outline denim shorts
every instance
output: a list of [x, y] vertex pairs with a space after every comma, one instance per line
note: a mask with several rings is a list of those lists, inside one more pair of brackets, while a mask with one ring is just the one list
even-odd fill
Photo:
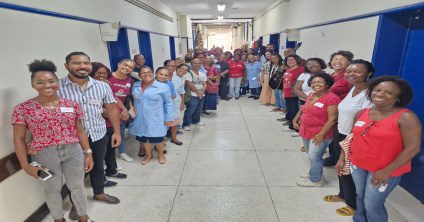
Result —
[[149, 137], [141, 136], [143, 137], [136, 136], [136, 140], [137, 140], [144, 143], [157, 144], [162, 143], [164, 141], [164, 137]]

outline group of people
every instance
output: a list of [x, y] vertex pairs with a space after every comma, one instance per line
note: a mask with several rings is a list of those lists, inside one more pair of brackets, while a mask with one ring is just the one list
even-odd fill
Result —
[[[278, 119], [294, 137], [300, 136], [304, 146], [300, 149], [307, 154], [310, 163], [309, 172], [300, 175], [296, 185], [303, 187], [321, 187], [326, 183], [323, 174], [323, 166], [335, 166], [339, 181], [339, 194], [324, 196], [324, 202], [345, 202], [347, 206], [337, 209], [336, 213], [343, 216], [353, 216], [353, 221], [361, 222], [370, 221], [388, 221], [388, 216], [384, 204], [386, 198], [399, 183], [401, 176], [411, 170], [411, 159], [420, 151], [421, 141], [421, 124], [416, 115], [405, 107], [411, 102], [413, 94], [412, 89], [406, 81], [396, 76], [384, 76], [372, 79], [375, 70], [371, 63], [361, 59], [354, 59], [353, 53], [346, 51], [339, 51], [330, 55], [328, 66], [333, 72], [329, 75], [324, 71], [327, 67], [324, 59], [318, 58], [301, 59], [291, 48], [285, 48], [284, 59], [278, 54], [273, 53], [273, 45], [267, 45], [261, 72], [261, 81], [262, 89], [259, 102], [264, 105], [275, 105], [274, 111], [279, 111], [286, 115]], [[330, 155], [323, 160], [327, 147]]]
[[[104, 193], [104, 187], [115, 187], [117, 183], [108, 179], [126, 179], [127, 175], [119, 172], [122, 168], [117, 164], [115, 149], [119, 151], [118, 157], [125, 161], [135, 160], [126, 152], [125, 129], [139, 141], [139, 156], [143, 158], [141, 165], [149, 164], [153, 158], [153, 149], [157, 150], [158, 162], [162, 164], [166, 163], [165, 137], [170, 137], [169, 141], [177, 145], [183, 145], [176, 135], [183, 133], [180, 129], [190, 131], [192, 125], [204, 126], [200, 116], [216, 109], [220, 100], [237, 100], [250, 90], [250, 98], [258, 100], [260, 104], [275, 107], [272, 111], [286, 114], [278, 119], [294, 137], [300, 136], [304, 146], [300, 149], [307, 153], [310, 164], [308, 173], [300, 175], [298, 185], [304, 187], [319, 187], [324, 185], [323, 167], [334, 165], [339, 179], [340, 194], [324, 196], [324, 202], [346, 202], [347, 206], [337, 209], [337, 213], [344, 216], [354, 215], [354, 221], [387, 221], [387, 213], [384, 204], [385, 199], [399, 183], [401, 175], [411, 170], [411, 159], [419, 152], [421, 139], [421, 125], [416, 115], [404, 107], [412, 100], [412, 90], [406, 81], [394, 76], [387, 76], [371, 79], [375, 71], [371, 62], [354, 58], [350, 51], [339, 51], [331, 54], [328, 67], [335, 72], [328, 74], [324, 71], [328, 66], [322, 58], [303, 59], [290, 48], [285, 48], [284, 57], [274, 51], [274, 46], [270, 43], [266, 48], [250, 49], [246, 45], [231, 52], [223, 52], [222, 48], [217, 47], [210, 51], [197, 50], [174, 60], [166, 60], [163, 66], [156, 69], [144, 65], [144, 57], [139, 54], [120, 61], [114, 73], [102, 63], [91, 62], [89, 56], [82, 52], [73, 52], [65, 57], [65, 67], [70, 74], [60, 80], [56, 74], [56, 66], [49, 60], [36, 60], [29, 65], [32, 87], [38, 92], [37, 96], [14, 107], [12, 118], [15, 149], [22, 168], [30, 175], [38, 178], [40, 170], [47, 169], [55, 175], [44, 183], [47, 204], [55, 221], [64, 221], [61, 192], [64, 176], [73, 204], [69, 218], [81, 221], [90, 221], [87, 212], [87, 199], [83, 182], [85, 173], [89, 173], [95, 200], [115, 205], [120, 202], [118, 198]], [[42, 168], [29, 164], [28, 153], [31, 159], [41, 164]], [[322, 160], [327, 147], [331, 156], [327, 159]], [[27, 129], [33, 138], [27, 143]]]

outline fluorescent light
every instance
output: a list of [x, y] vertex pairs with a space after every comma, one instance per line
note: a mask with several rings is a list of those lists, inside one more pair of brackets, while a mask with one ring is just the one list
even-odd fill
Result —
[[219, 15], [218, 18], [218, 20], [222, 20], [224, 17], [223, 15]]
[[220, 4], [219, 5], [218, 3], [217, 8], [219, 12], [223, 12], [225, 9], [225, 4], [223, 3]]

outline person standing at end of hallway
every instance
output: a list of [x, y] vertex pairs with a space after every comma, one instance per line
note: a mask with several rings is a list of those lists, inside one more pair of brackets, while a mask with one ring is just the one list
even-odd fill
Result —
[[220, 73], [220, 78], [219, 95], [222, 100], [227, 100], [227, 102], [230, 98], [228, 97], [229, 91], [229, 76], [230, 68], [226, 60], [225, 54], [221, 54], [219, 57]]
[[139, 54], [135, 54], [137, 55], [134, 55], [133, 60], [135, 64], [135, 66], [132, 72], [131, 73], [131, 77], [132, 77], [134, 82], [136, 82], [140, 80], [139, 75], [138, 77], [139, 70], [143, 67], [145, 63], [145, 59], [143, 55]]
[[267, 60], [265, 56], [266, 51], [267, 52], [270, 52], [272, 54], [276, 53], [274, 51], [274, 45], [271, 43], [270, 43], [266, 46], [265, 51], [261, 56], [260, 61], [262, 63], [266, 62]]
[[204, 69], [205, 67], [207, 78], [207, 88], [205, 94], [205, 100], [202, 113], [207, 115], [211, 114], [207, 111], [209, 110], [213, 110], [213, 111], [217, 110], [217, 106], [218, 96], [219, 87], [220, 75], [218, 71], [212, 64], [213, 60], [210, 56], [207, 56], [205, 60]]
[[[112, 91], [109, 85], [106, 83], [92, 79], [89, 75], [92, 69], [89, 56], [83, 52], [73, 52], [66, 56], [66, 63], [64, 64], [69, 73], [66, 77], [60, 80], [60, 85], [58, 93], [59, 96], [76, 102], [82, 107], [85, 113], [83, 121], [83, 125], [89, 137], [90, 146], [93, 151], [93, 156], [94, 166], [92, 171], [90, 171], [90, 179], [94, 194], [93, 199], [99, 201], [111, 204], [117, 204], [121, 201], [116, 197], [104, 193], [105, 176], [103, 163], [106, 155], [107, 143], [110, 142], [113, 147], [117, 147], [121, 144], [120, 125], [120, 117]], [[111, 141], [108, 141], [106, 133], [107, 132], [105, 120], [102, 116], [103, 110], [103, 106], [107, 110], [114, 132], [111, 137]]]
[[183, 126], [184, 130], [189, 131], [191, 130], [190, 125], [193, 124], [202, 126], [206, 125], [202, 122], [200, 122], [200, 118], [204, 102], [204, 98], [206, 89], [206, 84], [207, 78], [205, 74], [199, 70], [201, 63], [199, 59], [193, 59], [191, 64], [191, 68], [190, 72], [186, 74], [186, 85], [190, 88], [191, 92], [191, 97], [184, 114]]
[[261, 70], [260, 81], [262, 88], [259, 100], [260, 104], [267, 106], [276, 104], [275, 103], [275, 97], [272, 89], [269, 85], [270, 74], [271, 66], [271, 57], [272, 53], [270, 52], [266, 52], [265, 55], [266, 60], [261, 66]]
[[236, 100], [238, 100], [240, 96], [240, 90], [242, 79], [246, 76], [244, 63], [240, 61], [240, 55], [236, 54], [235, 54], [233, 58], [233, 60], [228, 61], [229, 67], [230, 68], [229, 75], [229, 96], [230, 98], [235, 97]]
[[254, 98], [255, 100], [259, 99], [260, 91], [260, 76], [261, 66], [260, 62], [256, 61], [255, 60], [255, 56], [253, 55], [249, 55], [248, 57], [248, 61], [245, 63], [247, 76], [247, 80], [249, 81], [249, 88], [251, 92], [251, 96], [247, 97], [250, 98]]

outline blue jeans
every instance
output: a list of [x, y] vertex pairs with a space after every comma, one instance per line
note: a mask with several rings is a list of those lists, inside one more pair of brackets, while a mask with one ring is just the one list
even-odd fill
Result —
[[241, 77], [237, 78], [230, 78], [229, 81], [229, 97], [239, 97], [240, 95], [240, 90], [241, 82], [243, 78]]
[[385, 200], [392, 191], [400, 182], [401, 176], [395, 177], [390, 177], [388, 181], [386, 190], [384, 192], [380, 192], [378, 187], [373, 186], [371, 183], [372, 173], [357, 167], [352, 164], [351, 167], [351, 172], [356, 188], [357, 197], [356, 198], [357, 207], [355, 215], [353, 217], [353, 221], [358, 222], [388, 222], [388, 216], [387, 211], [384, 205]]
[[200, 122], [200, 117], [202, 110], [204, 102], [204, 97], [203, 97], [200, 99], [199, 97], [191, 96], [191, 98], [187, 105], [184, 115], [183, 122], [183, 126], [188, 126], [191, 124], [196, 124]]
[[274, 89], [276, 90], [272, 90], [274, 91], [275, 101], [275, 106], [283, 110], [287, 109], [286, 108], [286, 104], [283, 98], [282, 91], [281, 89]]
[[310, 140], [302, 138], [304, 146], [305, 146], [308, 156], [308, 158], [310, 162], [309, 179], [313, 182], [319, 182], [321, 179], [323, 172], [323, 162], [322, 158], [324, 154], [325, 150], [331, 142], [332, 140], [333, 139], [325, 140], [318, 145], [318, 146], [314, 144], [312, 140]]
[[126, 122], [121, 122], [120, 128], [121, 142], [120, 146], [118, 148], [120, 154], [125, 153], [126, 153], [126, 147], [125, 136]]

